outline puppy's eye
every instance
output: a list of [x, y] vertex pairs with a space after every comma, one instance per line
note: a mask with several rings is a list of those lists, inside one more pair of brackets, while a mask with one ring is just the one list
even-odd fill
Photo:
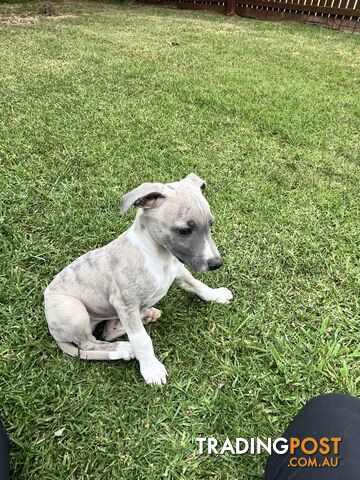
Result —
[[192, 234], [193, 232], [191, 228], [181, 228], [177, 230], [178, 234], [181, 236], [188, 236]]

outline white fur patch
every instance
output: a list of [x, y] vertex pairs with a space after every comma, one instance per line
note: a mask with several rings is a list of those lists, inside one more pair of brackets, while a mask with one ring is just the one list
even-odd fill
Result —
[[135, 333], [129, 333], [128, 336], [130, 342], [134, 350], [136, 358], [140, 361], [151, 360], [155, 357], [152, 344], [152, 341], [150, 337], [146, 332], [143, 326], [143, 329]]
[[207, 260], [211, 259], [214, 256], [211, 248], [209, 243], [207, 239], [205, 240], [204, 257]]
[[124, 352], [113, 351], [111, 352], [109, 352], [108, 355], [109, 360], [115, 360], [122, 359], [123, 353]]
[[116, 350], [108, 352], [108, 356], [109, 360], [119, 360], [117, 359], [130, 360], [136, 357], [135, 356], [135, 355], [133, 347], [129, 342], [118, 342], [122, 345]]

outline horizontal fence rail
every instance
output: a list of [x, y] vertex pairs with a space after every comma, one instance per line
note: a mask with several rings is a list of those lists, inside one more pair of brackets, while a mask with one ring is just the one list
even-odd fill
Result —
[[317, 24], [331, 28], [348, 31], [355, 33], [360, 33], [360, 0], [226, 0], [222, 1], [210, 0], [143, 0], [143, 3], [147, 3], [179, 8], [184, 9], [209, 10], [224, 14], [232, 15], [236, 14], [241, 16], [260, 19], [273, 20], [288, 20], [306, 22], [313, 24]]

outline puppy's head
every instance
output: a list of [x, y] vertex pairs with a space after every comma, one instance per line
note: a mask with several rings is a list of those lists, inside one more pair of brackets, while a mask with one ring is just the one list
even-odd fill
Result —
[[206, 186], [205, 182], [195, 174], [191, 173], [181, 181], [167, 184], [155, 183], [145, 183], [125, 195], [121, 200], [121, 212], [124, 213], [132, 206], [140, 208], [139, 222], [142, 228], [146, 228], [152, 239], [166, 249], [183, 263], [197, 271], [203, 271], [214, 270], [222, 266], [222, 260], [211, 236], [211, 229], [213, 218], [208, 203], [202, 193]]

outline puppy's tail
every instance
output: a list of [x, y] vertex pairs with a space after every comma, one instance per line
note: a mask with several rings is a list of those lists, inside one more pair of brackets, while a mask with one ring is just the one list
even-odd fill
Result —
[[[78, 357], [85, 360], [117, 360], [121, 359], [125, 360], [129, 360], [134, 357], [129, 351], [122, 349], [101, 349], [101, 345], [95, 345], [97, 349], [91, 350], [83, 350], [71, 343], [67, 342], [56, 342], [62, 351], [69, 355], [73, 357]], [[128, 342], [116, 342], [119, 343], [130, 343]]]

